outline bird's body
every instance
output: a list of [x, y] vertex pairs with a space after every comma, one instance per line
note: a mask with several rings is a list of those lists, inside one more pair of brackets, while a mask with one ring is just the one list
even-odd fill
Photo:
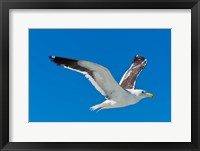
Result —
[[111, 99], [108, 99], [104, 101], [100, 104], [98, 104], [94, 106], [91, 107], [91, 110], [102, 109], [116, 108], [123, 107], [135, 104], [139, 102], [142, 98], [145, 98], [145, 96], [142, 96], [140, 97], [136, 95], [138, 91], [139, 92], [143, 90], [139, 90], [127, 89], [127, 91], [120, 95], [118, 95], [118, 96]]
[[81, 60], [77, 60], [71, 59], [52, 56], [50, 56], [53, 62], [54, 62], [59, 65], [72, 70], [76, 71], [85, 75], [85, 76], [100, 93], [105, 96], [106, 100], [99, 104], [95, 105], [90, 108], [92, 111], [97, 110], [123, 107], [128, 106], [134, 104], [138, 102], [142, 99], [148, 96], [149, 97], [153, 97], [153, 95], [149, 93], [147, 93], [143, 90], [134, 89], [136, 79], [139, 74], [145, 66], [146, 64], [146, 59], [140, 56], [136, 56], [133, 61], [131, 66], [125, 73], [122, 78], [119, 85], [118, 83], [117, 83], [108, 69], [103, 66], [100, 65], [92, 62]]

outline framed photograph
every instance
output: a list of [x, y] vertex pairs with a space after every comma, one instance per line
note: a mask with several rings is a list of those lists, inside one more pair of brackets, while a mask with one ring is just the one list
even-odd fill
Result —
[[200, 150], [199, 143], [199, 104], [198, 100], [199, 44], [199, 14], [200, 4], [198, 0], [192, 1], [188, 0], [176, 1], [151, 1], [139, 0], [123, 1], [119, 0], [109, 1], [73, 1], [66, 0], [62, 1], [50, 0], [14, 0], [1, 0], [0, 29], [1, 37], [0, 49], [1, 97], [1, 132], [1, 150], [92, 150], [108, 150], [112, 149], [121, 150], [183, 150]]

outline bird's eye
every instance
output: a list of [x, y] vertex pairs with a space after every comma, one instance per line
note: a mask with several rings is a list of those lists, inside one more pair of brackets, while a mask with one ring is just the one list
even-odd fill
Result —
[[143, 90], [142, 93], [145, 93]]

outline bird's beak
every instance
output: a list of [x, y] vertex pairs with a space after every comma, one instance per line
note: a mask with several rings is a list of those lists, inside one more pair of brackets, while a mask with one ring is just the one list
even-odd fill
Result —
[[151, 98], [154, 98], [154, 95], [150, 93], [146, 93], [146, 97], [147, 96]]

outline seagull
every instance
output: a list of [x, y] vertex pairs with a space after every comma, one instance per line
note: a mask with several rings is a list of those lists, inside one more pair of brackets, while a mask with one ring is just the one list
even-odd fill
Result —
[[126, 71], [121, 79], [119, 85], [113, 77], [109, 70], [105, 67], [96, 63], [88, 61], [82, 60], [78, 60], [67, 58], [53, 56], [49, 56], [49, 57], [52, 61], [58, 65], [63, 67], [80, 73], [84, 75], [99, 92], [104, 96], [106, 100], [99, 104], [94, 105], [90, 109], [91, 111], [95, 111], [95, 110], [99, 111], [103, 109], [108, 109], [115, 108], [124, 107], [138, 103], [140, 100], [147, 97], [152, 98], [154, 97], [154, 95], [150, 93], [148, 93], [144, 90], [140, 89], [135, 89], [135, 85], [137, 77], [146, 65], [148, 60], [141, 56], [137, 55], [136, 55], [133, 60], [131, 65], [129, 69]]

